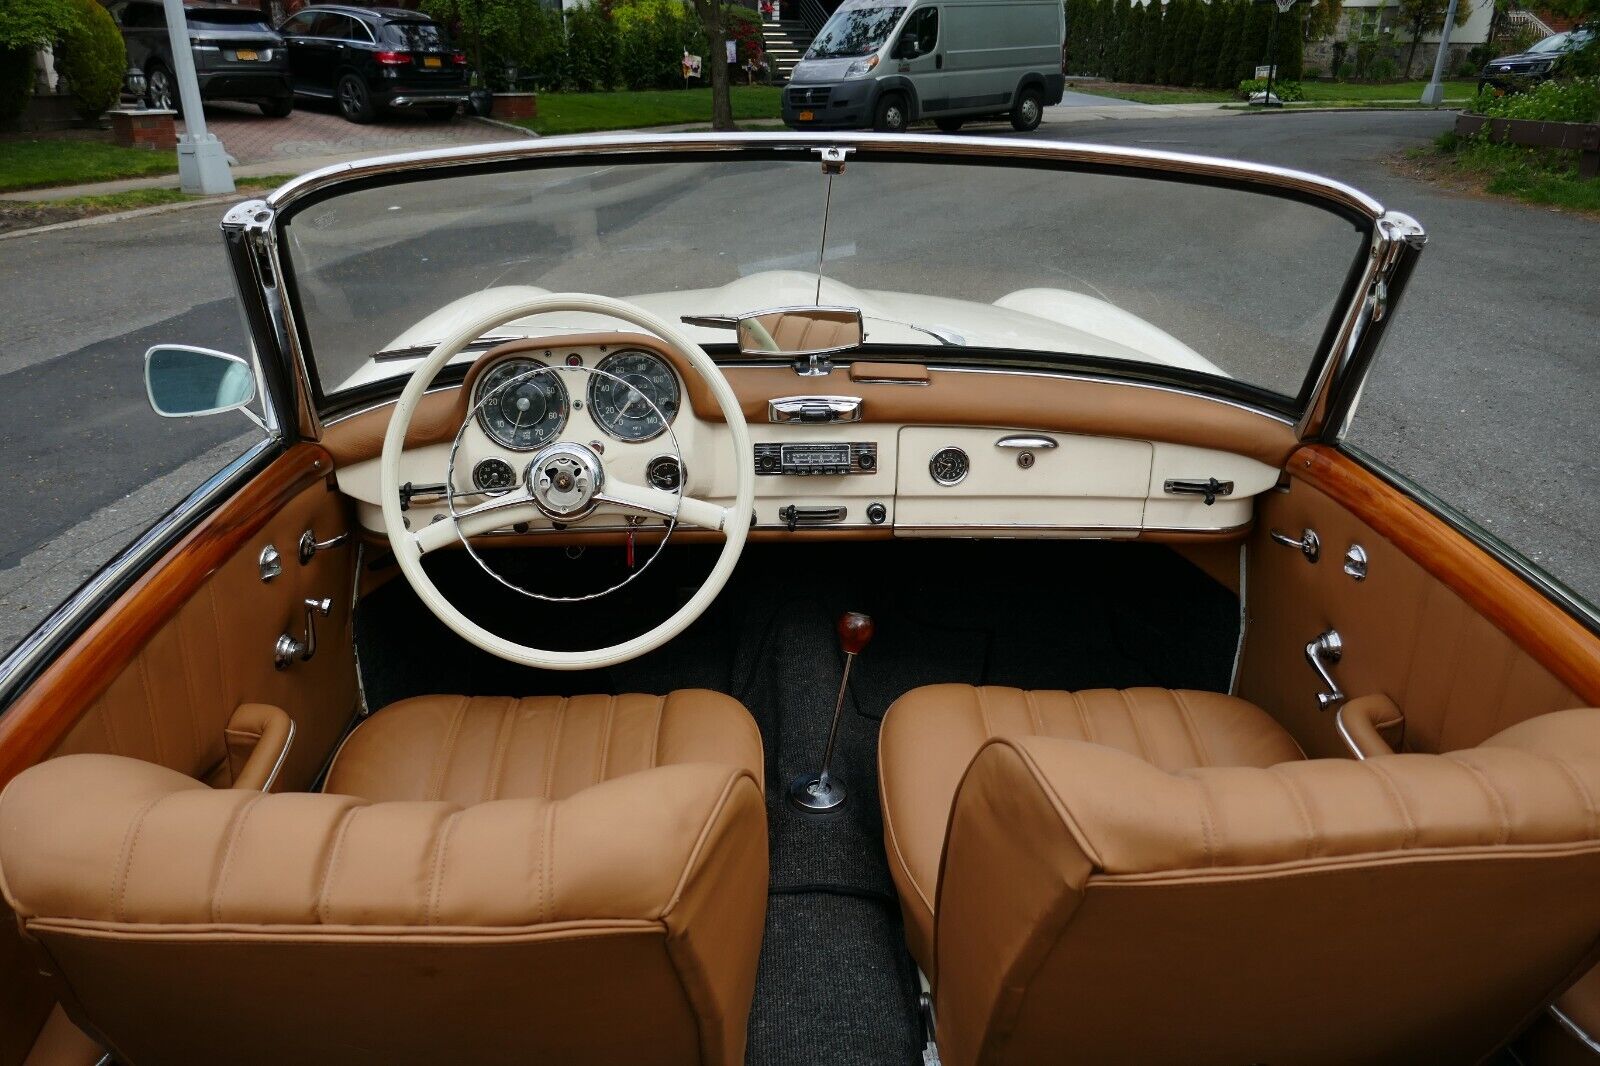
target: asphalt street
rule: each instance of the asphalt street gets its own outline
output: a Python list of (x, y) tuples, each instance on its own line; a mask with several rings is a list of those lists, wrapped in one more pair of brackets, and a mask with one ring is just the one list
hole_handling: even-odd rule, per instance
[[(1343, 180), (1420, 219), (1431, 240), (1355, 421), (1354, 442), (1456, 506), (1594, 601), (1600, 602), (1600, 557), (1592, 530), (1600, 477), (1592, 458), (1600, 268), (1600, 224), (1536, 208), (1451, 193), (1402, 177), (1383, 161), (1449, 127), (1447, 113), (1371, 113), (1210, 116), (1048, 124), (1039, 132), (1050, 137), (1220, 155), (1296, 167)], [(240, 416), (180, 421), (157, 419), (144, 404), (141, 357), (148, 344), (167, 340), (242, 352), (244, 342), (217, 231), (218, 208), (211, 207), (0, 242), (0, 488), (13, 503), (0, 517), (0, 649), (16, 641), (53, 604), (247, 439), (251, 428)], [(1257, 234), (1214, 268), (1241, 300), (1293, 297), (1294, 284)], [(773, 198), (725, 204), (721, 225), (774, 227)], [(798, 245), (777, 250), (777, 264), (804, 255)], [(557, 272), (581, 279), (581, 263)]]

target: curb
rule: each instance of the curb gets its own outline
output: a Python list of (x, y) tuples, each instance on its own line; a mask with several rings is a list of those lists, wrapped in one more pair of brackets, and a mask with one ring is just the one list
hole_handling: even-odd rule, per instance
[(467, 118), (480, 123), (518, 133), (528, 138), (537, 138), (541, 136), (537, 133), (524, 127), (503, 121), (487, 117), (467, 114)]
[(1297, 107), (1267, 108), (1244, 106), (1236, 108), (1225, 108), (1241, 114), (1254, 114), (1258, 115), (1279, 114), (1373, 113), (1399, 113), (1414, 112), (1423, 113), (1460, 110), (1459, 106), (1451, 105), (1441, 105), (1434, 107), (1410, 106), (1397, 106), (1383, 107), (1371, 106), (1349, 107)]
[(0, 233), (0, 242), (23, 237), (44, 235), (50, 233), (169, 213), (205, 206), (242, 201), (247, 198), (227, 195), (159, 205), (66, 220), (55, 223)]

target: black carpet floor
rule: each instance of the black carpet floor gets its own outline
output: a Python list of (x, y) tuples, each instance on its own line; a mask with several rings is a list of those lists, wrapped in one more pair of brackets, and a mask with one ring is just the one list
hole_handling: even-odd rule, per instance
[[(945, 682), (1074, 689), (1148, 684), (1226, 690), (1237, 634), (1237, 599), (1182, 558), (1159, 546), (1102, 543), (953, 541), (750, 546), (727, 590), (692, 629), (653, 654), (608, 670), (565, 675), (513, 667), (467, 646), (429, 615), (402, 581), (392, 581), (362, 601), (356, 622), (369, 706), (429, 692), (514, 695), (712, 688), (736, 695), (758, 720), (766, 749), (772, 885), (750, 1032), (749, 1063), (769, 1066), (918, 1063), (921, 1043), (915, 967), (907, 953), (883, 847), (876, 772), (878, 722), (897, 696), (920, 685)], [(538, 646), (597, 646), (628, 638), (671, 613), (712, 564), (709, 549), (673, 548), (624, 591), (591, 603), (556, 607), (514, 596), (482, 576), (460, 552), (430, 558), (436, 583), (481, 622), (507, 637)], [(864, 610), (875, 617), (877, 636), (854, 666), (833, 769), (850, 793), (843, 810), (821, 817), (801, 814), (783, 801), (788, 781), (817, 768), (843, 667), (833, 625), (844, 610)], [(610, 581), (620, 564), (620, 550), (597, 549), (575, 560), (556, 548), (488, 556), (505, 574), (534, 587), (572, 590)]]

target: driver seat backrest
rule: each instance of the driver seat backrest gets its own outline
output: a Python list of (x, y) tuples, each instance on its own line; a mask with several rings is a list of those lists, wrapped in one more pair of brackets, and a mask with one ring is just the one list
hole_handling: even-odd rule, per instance
[(1478, 1062), (1594, 963), (1600, 940), (1600, 709), (1578, 709), (1528, 719), (1473, 748), (1442, 755), (1420, 754), (1300, 761), (1263, 768), (1204, 768), (1168, 772), (1122, 751), (1083, 742), (1034, 736), (991, 739), (973, 760), (956, 796), (941, 870), (935, 932), (937, 1033), (943, 1061), (953, 1065), (1056, 1061), (1225, 1063)]
[(18, 775), (0, 795), (0, 887), (72, 1019), (124, 1062), (357, 1063), (683, 1061), (734, 1065), (742, 1059), (767, 887), (766, 823), (761, 789), (749, 768), (703, 763), (665, 765), (594, 784), (560, 799), (518, 798), (465, 805), (442, 801), (375, 802), (344, 795), (215, 790), (170, 769), (118, 756), (83, 754), (51, 759)]

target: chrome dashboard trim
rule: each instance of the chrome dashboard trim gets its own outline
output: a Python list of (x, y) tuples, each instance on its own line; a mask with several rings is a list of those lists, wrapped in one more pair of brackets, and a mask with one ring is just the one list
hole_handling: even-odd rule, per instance
[(891, 527), (896, 531), (963, 531), (975, 533), (990, 532), (1002, 533), (1012, 530), (1094, 534), (1099, 533), (1157, 534), (1170, 533), (1217, 535), (1244, 532), (1251, 527), (1253, 520), (1227, 527), (1191, 527), (1124, 525), (1111, 524), (1095, 525), (1048, 523), (978, 523), (968, 524), (954, 523), (914, 524), (896, 523)]

